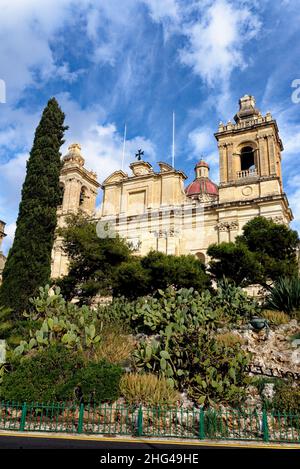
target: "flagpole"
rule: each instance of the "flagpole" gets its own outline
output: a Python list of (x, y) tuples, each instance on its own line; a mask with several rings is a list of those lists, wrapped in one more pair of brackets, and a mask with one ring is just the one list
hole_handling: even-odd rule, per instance
[(175, 113), (173, 110), (173, 125), (172, 142), (172, 166), (174, 169), (175, 165)]
[(124, 170), (125, 151), (126, 143), (126, 137), (127, 129), (126, 122), (124, 128), (123, 145), (122, 158), (122, 162), (121, 169)]

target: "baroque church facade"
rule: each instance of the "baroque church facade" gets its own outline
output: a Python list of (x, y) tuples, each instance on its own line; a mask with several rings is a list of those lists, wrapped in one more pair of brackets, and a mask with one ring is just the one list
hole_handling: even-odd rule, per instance
[[(161, 251), (167, 254), (193, 254), (204, 262), (208, 262), (207, 249), (210, 244), (234, 240), (237, 235), (241, 234), (244, 224), (256, 216), (263, 216), (279, 223), (289, 224), (293, 217), (282, 183), (281, 162), (281, 153), (283, 149), (276, 121), (269, 112), (263, 116), (255, 105), (253, 96), (245, 95), (239, 101), (239, 109), (232, 122), (225, 124), (221, 122), (215, 135), (219, 152), (219, 183), (212, 182), (209, 176), (209, 164), (202, 159), (195, 165), (195, 179), (186, 186), (186, 174), (164, 162), (159, 162), (156, 171), (149, 162), (139, 159), (130, 165), (131, 175), (118, 169), (100, 184), (95, 173), (86, 169), (79, 143), (70, 145), (68, 154), (63, 157), (63, 167), (60, 178), (63, 194), (61, 205), (58, 209), (58, 224), (62, 227), (66, 215), (81, 210), (98, 221), (97, 228), (98, 236), (113, 236), (117, 233), (129, 241), (138, 255), (145, 255), (150, 249)], [(52, 254), (52, 276), (56, 278), (67, 273), (68, 261), (61, 248), (61, 240), (57, 237)], [(101, 210), (96, 212), (96, 200), (99, 189), (103, 191)]]

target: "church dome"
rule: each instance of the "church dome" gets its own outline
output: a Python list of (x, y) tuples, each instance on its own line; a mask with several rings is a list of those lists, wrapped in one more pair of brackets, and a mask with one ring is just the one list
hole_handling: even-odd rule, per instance
[(209, 166), (202, 158), (195, 166), (196, 177), (193, 182), (189, 184), (185, 190), (187, 196), (192, 198), (203, 199), (209, 199), (218, 197), (218, 186), (213, 182), (209, 178)]
[(209, 167), (208, 163), (207, 163), (202, 159), (196, 164), (195, 169), (199, 167), (204, 167), (208, 168), (209, 171)]

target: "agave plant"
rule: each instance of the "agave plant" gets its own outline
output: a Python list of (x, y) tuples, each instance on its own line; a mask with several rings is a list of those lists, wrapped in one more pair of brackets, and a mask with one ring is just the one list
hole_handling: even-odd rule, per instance
[(282, 311), (288, 314), (293, 317), (299, 317), (300, 305), (300, 277), (294, 277), (292, 278), (279, 278), (273, 287), (269, 287), (269, 293), (266, 299), (266, 307), (275, 310)]

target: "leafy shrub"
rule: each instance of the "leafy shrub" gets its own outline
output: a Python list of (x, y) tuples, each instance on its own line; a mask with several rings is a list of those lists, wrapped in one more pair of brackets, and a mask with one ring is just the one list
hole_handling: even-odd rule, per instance
[[(30, 352), (36, 349), (41, 350), (53, 345), (61, 343), (71, 350), (75, 348), (80, 351), (88, 349), (94, 349), (100, 340), (99, 332), (101, 325), (93, 311), (89, 307), (85, 306), (79, 307), (74, 304), (66, 302), (60, 293), (60, 289), (56, 287), (53, 291), (47, 286), (39, 289), (40, 293), (38, 297), (30, 300), (33, 306), (32, 311), (26, 315), (28, 318), (28, 324), (33, 323), (34, 325), (27, 335), (26, 340), (21, 340), (19, 344), (14, 351), (14, 355), (19, 356)], [(36, 327), (36, 322), (39, 327)]]
[(100, 363), (89, 362), (86, 367), (79, 371), (76, 376), (76, 383), (81, 389), (83, 400), (86, 402), (111, 402), (116, 400), (120, 395), (119, 385), (123, 370), (120, 366), (103, 361), (99, 362)]
[(122, 324), (126, 326), (126, 328), (130, 328), (132, 315), (134, 314), (135, 310), (135, 305), (139, 304), (139, 300), (135, 301), (130, 301), (122, 297), (120, 298), (114, 298), (112, 302), (108, 304), (104, 305), (100, 305), (96, 313), (98, 318), (105, 323), (110, 323), (108, 324), (117, 323)]
[(261, 314), (263, 318), (267, 319), (270, 325), (278, 326), (279, 325), (288, 323), (290, 319), (288, 315), (285, 313), (280, 311), (264, 310), (263, 310)]
[(218, 282), (215, 296), (213, 296), (212, 301), (214, 308), (219, 311), (221, 317), (223, 317), (224, 321), (235, 323), (241, 320), (247, 320), (258, 312), (259, 307), (257, 303), (253, 298), (249, 298), (244, 290), (233, 283), (228, 281), (228, 279), (224, 278)]
[(114, 296), (122, 295), (128, 298), (136, 298), (143, 295), (154, 294), (159, 288), (164, 290), (173, 285), (176, 289), (187, 288), (193, 288), (200, 292), (209, 287), (211, 283), (204, 264), (191, 254), (178, 256), (172, 255), (167, 255), (161, 252), (154, 251), (150, 251), (147, 255), (141, 258), (134, 258), (121, 265), (116, 272), (114, 286), (113, 290)]
[[(184, 327), (203, 325), (208, 323), (213, 324), (219, 324), (244, 320), (257, 313), (259, 308), (256, 302), (252, 299), (247, 297), (247, 294), (242, 289), (231, 284), (225, 280), (219, 284), (216, 292), (212, 293), (207, 290), (200, 293), (192, 288), (188, 289), (184, 288), (177, 290), (171, 287), (167, 288), (165, 291), (159, 290), (155, 297), (142, 297), (130, 302), (121, 299), (114, 300), (111, 304), (102, 309), (103, 319), (107, 318), (121, 321), (126, 324), (130, 324), (131, 328), (137, 332), (150, 333), (158, 333), (164, 330), (170, 323), (174, 323)], [(101, 317), (101, 310), (99, 314)]]
[(70, 399), (74, 398), (74, 389), (76, 385), (76, 374), (83, 365), (83, 360), (81, 355), (68, 350), (63, 345), (56, 345), (27, 357), (21, 361), (12, 365), (12, 371), (5, 373), (3, 377), (3, 381), (0, 387), (1, 398), (5, 400), (15, 400), (23, 402), (40, 401), (57, 401)]
[(282, 413), (287, 413), (294, 414), (300, 416), (300, 386), (294, 387), (290, 385), (281, 383), (281, 384), (275, 386), (275, 394), (272, 403), (273, 408), (278, 411)]
[(216, 340), (211, 330), (195, 327), (181, 331), (178, 326), (169, 325), (166, 329), (165, 333), (160, 335), (160, 340), (153, 340), (151, 344), (142, 343), (134, 353), (135, 364), (137, 368), (157, 373), (162, 376), (173, 380), (175, 385), (180, 389), (187, 389), (190, 396), (200, 404), (208, 404), (214, 402), (238, 402), (244, 397), (248, 379), (247, 375), (244, 370), (245, 366), (249, 364), (250, 356), (242, 350), (239, 343), (228, 347)]
[(10, 307), (0, 306), (0, 338), (2, 339), (6, 339), (9, 335), (13, 327), (13, 322), (11, 319), (12, 311), (13, 311)]
[(173, 385), (166, 379), (150, 373), (136, 374), (124, 374), (120, 383), (121, 392), (128, 404), (140, 404), (152, 406), (168, 405), (171, 406), (176, 404), (180, 399), (180, 394), (175, 390)]
[(227, 333), (218, 334), (215, 336), (215, 340), (222, 345), (226, 346), (227, 347), (234, 347), (238, 344), (242, 345), (244, 342), (244, 341), (241, 337), (236, 334), (229, 332), (225, 332)]
[(103, 309), (103, 318), (117, 319), (125, 324), (129, 322), (131, 328), (137, 332), (148, 333), (152, 334), (162, 331), (170, 323), (177, 323), (186, 326), (189, 324), (203, 324), (208, 320), (214, 320), (216, 315), (211, 305), (211, 294), (207, 291), (199, 293), (192, 288), (188, 289), (183, 288), (179, 290), (169, 287), (165, 291), (159, 290), (154, 298), (153, 296), (142, 297), (130, 302), (120, 299), (114, 300), (111, 305), (107, 306)]
[(179, 290), (169, 287), (166, 291), (159, 290), (156, 298), (148, 297), (139, 301), (136, 305), (135, 312), (132, 316), (131, 321), (137, 331), (147, 333), (151, 333), (163, 331), (170, 323), (179, 324), (183, 329), (192, 325), (200, 325), (204, 324), (208, 321), (213, 321), (218, 317), (211, 305), (211, 296), (208, 291), (200, 293), (196, 291), (192, 288), (188, 289), (183, 288)]
[(270, 292), (266, 299), (266, 307), (273, 310), (282, 311), (286, 313), (292, 317), (299, 317), (300, 305), (300, 277), (286, 278), (283, 277), (278, 279), (274, 286), (269, 288)]
[(104, 359), (111, 363), (117, 363), (124, 364), (130, 357), (135, 347), (136, 342), (134, 338), (130, 335), (126, 333), (126, 329), (119, 324), (118, 323), (114, 324), (105, 324), (101, 331), (101, 339), (98, 345), (95, 350), (94, 355), (95, 361)]

